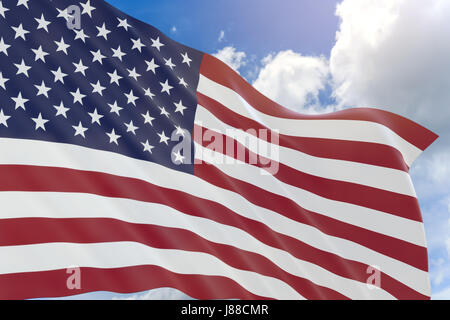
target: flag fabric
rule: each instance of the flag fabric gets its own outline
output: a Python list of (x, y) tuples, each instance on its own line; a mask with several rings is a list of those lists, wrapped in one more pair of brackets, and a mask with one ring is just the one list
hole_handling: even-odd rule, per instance
[[(404, 117), (377, 109), (361, 108), (320, 115), (303, 115), (280, 106), (259, 93), (238, 74), (216, 58), (173, 41), (158, 30), (123, 13), (101, 0), (0, 0), (0, 299), (19, 299), (65, 296), (96, 291), (127, 293), (166, 287), (177, 289), (197, 299), (429, 299), (430, 291), (425, 234), (417, 198), (408, 171), (413, 162), (438, 136)], [(80, 287), (68, 286), (69, 270), (79, 268)]]

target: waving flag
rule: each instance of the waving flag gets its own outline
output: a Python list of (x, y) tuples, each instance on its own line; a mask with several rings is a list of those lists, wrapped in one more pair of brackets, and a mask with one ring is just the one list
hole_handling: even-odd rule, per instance
[[(15, 299), (65, 296), (94, 291), (135, 292), (163, 287), (176, 288), (195, 298), (282, 299), (426, 299), (430, 297), (426, 244), (423, 225), (417, 199), (408, 171), (412, 163), (438, 136), (401, 116), (375, 109), (351, 109), (324, 115), (302, 115), (281, 107), (258, 92), (234, 71), (213, 57), (175, 42), (156, 29), (128, 16), (101, 0), (1, 0), (0, 8), (0, 299)], [(76, 288), (67, 285), (71, 270), (79, 270), (80, 282)]]

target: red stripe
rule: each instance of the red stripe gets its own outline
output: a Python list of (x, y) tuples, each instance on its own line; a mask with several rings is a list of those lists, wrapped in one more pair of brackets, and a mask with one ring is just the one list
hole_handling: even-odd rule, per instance
[[(336, 255), (310, 246), (298, 240), (273, 231), (264, 224), (241, 216), (214, 201), (198, 198), (180, 191), (160, 187), (137, 179), (122, 177), (96, 172), (81, 171), (63, 168), (36, 167), (26, 166), (0, 166), (1, 183), (0, 190), (9, 191), (42, 191), (65, 192), (79, 192), (96, 194), (109, 197), (117, 197), (164, 204), (184, 213), (209, 219), (244, 230), (260, 241), (268, 245), (288, 252), (300, 259), (311, 262), (331, 271), (336, 274), (365, 283), (367, 278), (367, 265), (359, 262), (344, 259)], [(387, 291), (398, 298), (415, 298), (422, 299), (426, 297), (389, 276), (383, 273), (382, 287)]]
[[(401, 153), (396, 149), (387, 145), (365, 142), (339, 140), (312, 138), (296, 137), (279, 134), (279, 145), (288, 148), (302, 152), (317, 157), (357, 162), (391, 168), (406, 171), (410, 170), (405, 162)], [(197, 93), (198, 104), (205, 108), (223, 122), (235, 128), (239, 128), (245, 131), (251, 129), (258, 130), (262, 129), (271, 130), (255, 121), (235, 113), (218, 102), (200, 93)]]
[(412, 121), (398, 115), (383, 110), (368, 108), (353, 108), (327, 114), (315, 115), (304, 115), (283, 107), (266, 97), (255, 89), (233, 70), (224, 63), (210, 55), (204, 54), (202, 61), (200, 72), (202, 75), (218, 83), (235, 91), (243, 98), (254, 108), (263, 113), (276, 117), (292, 119), (333, 119), (369, 121), (381, 124), (389, 128), (406, 140), (420, 149), (425, 150), (438, 136), (429, 130)]
[(199, 299), (267, 299), (266, 297), (258, 296), (251, 293), (234, 281), (226, 277), (184, 274), (175, 273), (155, 265), (143, 265), (130, 267), (107, 269), (81, 267), (81, 289), (75, 289), (71, 290), (67, 288), (66, 282), (70, 274), (66, 273), (66, 269), (24, 273), (4, 274), (0, 275), (0, 300), (10, 300), (40, 298), (61, 297), (97, 291), (106, 291), (120, 293), (131, 293), (165, 287), (176, 288), (191, 297)]
[[(234, 139), (216, 131), (195, 125), (195, 128), (199, 134), (195, 135), (196, 142), (204, 147), (229, 156), (237, 160), (241, 155), (236, 151), (239, 149), (245, 152), (245, 158), (239, 159), (249, 164), (249, 159), (256, 159), (250, 164), (263, 169), (268, 169), (267, 163), (278, 164), (278, 171), (274, 174), (269, 171), (276, 179), (290, 185), (313, 193), (328, 199), (349, 203), (373, 209), (404, 218), (410, 219), (415, 221), (422, 222), (422, 219), (417, 198), (372, 187), (354, 183), (324, 178), (302, 172), (285, 165), (256, 154)], [(204, 141), (202, 138), (207, 130), (214, 138), (214, 145), (209, 141)], [(217, 143), (216, 139), (222, 140), (222, 150), (214, 150)], [(225, 148), (225, 146), (234, 146), (231, 150)]]
[(268, 259), (258, 254), (246, 251), (227, 245), (211, 242), (190, 231), (182, 229), (143, 224), (130, 223), (113, 219), (101, 218), (66, 218), (62, 219), (42, 218), (21, 218), (0, 220), (0, 230), (4, 230), (0, 235), (0, 246), (34, 244), (52, 242), (90, 243), (129, 241), (138, 242), (158, 249), (171, 249), (205, 253), (215, 256), (227, 264), (235, 268), (255, 272), (266, 276), (278, 278), (289, 285), (307, 299), (346, 299), (346, 297), (328, 288), (316, 285), (309, 280), (292, 275), (284, 271)]

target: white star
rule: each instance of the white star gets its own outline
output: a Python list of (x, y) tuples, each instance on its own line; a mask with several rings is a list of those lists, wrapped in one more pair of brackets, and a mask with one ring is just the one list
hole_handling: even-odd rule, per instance
[(0, 86), (4, 89), (6, 90), (5, 83), (8, 81), (10, 80), (8, 78), (4, 78), (2, 74), (2, 72), (0, 72)]
[(86, 38), (90, 38), (89, 36), (85, 34), (83, 29), (78, 30), (76, 29), (72, 29), (75, 33), (76, 34), (74, 40), (80, 39), (85, 43)]
[(136, 72), (136, 68), (131, 69), (133, 70), (127, 69), (127, 70), (129, 73), (129, 77), (134, 78), (137, 82), (138, 80), (136, 79), (140, 76), (142, 76)]
[(61, 115), (65, 118), (67, 119), (67, 117), (66, 112), (70, 109), (65, 107), (63, 102), (62, 100), (59, 106), (54, 105), (53, 107), (55, 108), (57, 112), (55, 116)]
[(8, 127), (7, 122), (7, 121), (11, 116), (6, 115), (3, 113), (3, 109), (1, 109), (0, 112), (0, 125), (5, 125), (3, 126)]
[(48, 53), (42, 50), (42, 46), (38, 46), (40, 47), (37, 49), (32, 49), (35, 55), (35, 61), (40, 60), (42, 60), (45, 64), (45, 56), (49, 55)]
[(155, 95), (150, 91), (150, 88), (146, 88), (148, 89), (144, 89), (144, 95), (150, 97), (152, 100)]
[(26, 34), (30, 32), (24, 29), (23, 28), (21, 23), (18, 27), (12, 27), (12, 28), (15, 32), (15, 38), (16, 40), (19, 36), (20, 37), (24, 40), (26, 40), (25, 35)]
[(50, 21), (46, 21), (44, 16), (45, 15), (41, 14), (41, 18), (40, 19), (36, 18), (34, 18), (38, 23), (37, 29), (44, 29), (48, 34), (48, 26), (51, 22)]
[(93, 56), (93, 60), (92, 62), (98, 61), (101, 65), (102, 63), (102, 59), (106, 58), (106, 56), (103, 56), (101, 53), (100, 49), (95, 52), (94, 51), (90, 51), (91, 53), (94, 57)]
[(83, 65), (81, 58), (78, 64), (74, 63), (73, 64), (76, 68), (74, 72), (79, 72), (83, 74), (85, 77), (85, 70), (89, 69), (88, 68), (88, 67)]
[(182, 126), (176, 126), (175, 124), (176, 131), (176, 135), (183, 136), (184, 138), (185, 134), (185, 130), (180, 127)]
[(132, 26), (128, 24), (127, 19), (121, 20), (120, 18), (116, 18), (119, 20), (119, 25), (118, 23), (117, 27), (122, 27), (127, 31), (128, 31), (128, 27), (130, 27)]
[(151, 39), (152, 43), (152, 45), (151, 46), (156, 48), (159, 52), (160, 50), (160, 48), (165, 45), (160, 42), (160, 38), (159, 37), (156, 39)]
[(154, 59), (154, 58), (149, 62), (150, 61), (145, 61), (147, 64), (147, 70), (146, 70), (147, 72), (151, 70), (155, 75), (156, 73), (156, 68), (160, 67), (158, 66), (160, 65), (155, 64)]
[(139, 127), (134, 126), (133, 121), (129, 121), (131, 122), (127, 124), (128, 123), (124, 123), (127, 128), (127, 132), (132, 132), (135, 136), (136, 134), (135, 132)]
[(81, 5), (83, 9), (82, 14), (88, 14), (90, 18), (91, 16), (92, 18), (91, 12), (96, 9), (96, 8), (90, 5), (90, 0), (87, 0), (87, 2), (83, 4), (84, 3), (80, 3), (80, 5)]
[(171, 68), (172, 71), (173, 69), (176, 65), (172, 63), (172, 62), (171, 58), (167, 59), (164, 58), (165, 62), (165, 65)]
[(192, 61), (189, 57), (187, 51), (184, 55), (182, 54), (180, 55), (184, 58), (183, 59), (182, 63), (186, 63), (190, 68), (190, 62), (192, 62)]
[(161, 133), (162, 134), (157, 133), (160, 138), (160, 142), (159, 140), (160, 143), (166, 143), (164, 144), (168, 145), (168, 141), (169, 139), (165, 134), (163, 130)]
[(159, 108), (161, 112), (160, 114), (166, 116), (168, 119), (170, 115), (167, 111), (166, 111), (164, 107), (159, 107)]
[(139, 38), (135, 40), (133, 39), (130, 40), (133, 42), (132, 50), (135, 49), (136, 49), (140, 52), (141, 52), (141, 48), (146, 46), (141, 42), (140, 38)]
[(21, 64), (14, 64), (18, 70), (16, 74), (16, 75), (23, 74), (28, 78), (28, 70), (32, 68), (26, 65), (25, 66), (24, 59), (22, 59)]
[(147, 151), (151, 154), (152, 152), (152, 148), (153, 150), (154, 146), (150, 145), (147, 139), (145, 143), (141, 142), (141, 143), (144, 147), (144, 151), (143, 149), (144, 152)]
[(188, 108), (186, 107), (182, 104), (182, 100), (180, 100), (179, 103), (175, 103), (173, 104), (177, 107), (176, 108), (175, 112), (180, 112), (183, 116), (184, 114), (184, 110)]
[(63, 10), (61, 10), (57, 8), (56, 8), (58, 12), (57, 18), (63, 17), (61, 18), (63, 18), (67, 21), (73, 16), (69, 15), (68, 10), (67, 8)]
[(74, 125), (72, 126), (75, 131), (74, 136), (81, 135), (84, 139), (85, 137), (85, 132), (86, 130), (87, 132), (88, 128), (83, 127), (81, 122), (80, 120), (78, 126), (74, 126)]
[(114, 104), (108, 104), (110, 107), (111, 108), (110, 113), (115, 113), (119, 116), (120, 116), (119, 111), (123, 109), (124, 108), (122, 108), (117, 105), (117, 101), (115, 101)]
[(96, 84), (92, 84), (91, 82), (91, 86), (95, 89), (93, 89), (92, 93), (97, 93), (101, 96), (103, 96), (102, 92), (107, 88), (102, 86), (101, 87), (100, 81), (96, 81), (98, 82)]
[(73, 104), (74, 103), (78, 102), (82, 105), (83, 104), (82, 99), (86, 97), (87, 96), (80, 93), (80, 89), (78, 87), (76, 91), (77, 92), (70, 92), (74, 98)]
[(52, 90), (51, 89), (50, 87), (46, 87), (44, 81), (41, 82), (43, 83), (39, 86), (40, 85), (35, 85), (35, 86), (38, 90), (37, 96), (42, 95), (43, 95), (48, 98), (48, 91)]
[(96, 124), (101, 125), (100, 120), (104, 116), (100, 114), (99, 115), (96, 108), (93, 113), (89, 113), (89, 116), (90, 114), (92, 120), (91, 123), (91, 124), (98, 123)]
[(105, 23), (103, 23), (102, 27), (97, 27), (96, 25), (96, 27), (98, 31), (97, 37), (104, 37), (106, 41), (107, 39), (108, 41), (107, 36), (108, 34), (112, 32), (111, 31), (107, 29), (106, 28)]
[(117, 49), (111, 48), (113, 52), (114, 52), (113, 57), (117, 57), (120, 61), (122, 61), (122, 57), (126, 55), (126, 53), (122, 52), (121, 49), (120, 44)]
[(9, 11), (9, 9), (5, 7), (3, 7), (3, 5), (1, 1), (0, 2), (0, 16), (1, 14), (4, 19), (5, 17), (5, 12), (8, 11)]
[(188, 85), (182, 77), (178, 77), (179, 81), (179, 84), (184, 86), (186, 89), (188, 86)]
[(137, 96), (134, 96), (133, 91), (134, 90), (130, 90), (130, 93), (128, 94), (125, 93), (125, 97), (126, 96), (128, 100), (127, 101), (128, 104), (132, 103), (135, 107), (136, 105), (135, 101), (139, 99)]
[(28, 1), (30, 0), (18, 0), (17, 5), (17, 6), (22, 5), (26, 7), (28, 9), (29, 9), (28, 5)]
[(169, 96), (170, 94), (170, 90), (174, 88), (168, 84), (168, 80), (166, 80), (165, 83), (160, 82), (160, 84), (162, 87), (161, 93), (164, 92), (166, 92)]
[(51, 70), (54, 76), (54, 82), (57, 83), (55, 82), (59, 81), (64, 84), (64, 79), (62, 79), (68, 75), (66, 74), (61, 71), (61, 67), (60, 67), (55, 71)]
[(19, 109), (17, 108), (23, 108), (21, 109), (25, 110), (25, 103), (29, 101), (29, 99), (23, 98), (21, 92), (19, 92), (18, 96), (14, 98), (15, 97), (10, 98), (15, 102), (15, 110)]
[(117, 74), (117, 70), (113, 70), (115, 71), (112, 73), (108, 73), (108, 74), (110, 77), (111, 78), (110, 83), (116, 83), (119, 87), (119, 80), (123, 78)]
[(175, 158), (175, 159), (172, 160), (176, 163), (179, 162), (181, 163), (179, 164), (182, 164), (185, 158), (186, 157), (182, 156), (180, 150), (176, 151), (178, 152), (172, 152), (172, 153)]
[(32, 118), (32, 119), (35, 123), (35, 130), (38, 130), (40, 128), (44, 131), (46, 131), (45, 126), (45, 125), (49, 120), (42, 118), (42, 116), (40, 112), (37, 118)]
[(149, 124), (152, 126), (152, 121), (156, 118), (154, 118), (149, 115), (149, 111), (146, 111), (148, 112), (144, 115), (145, 114), (141, 114), (144, 118), (144, 124), (148, 123)]
[(67, 48), (71, 47), (69, 46), (71, 45), (66, 44), (64, 41), (63, 37), (61, 37), (61, 41), (57, 42), (59, 41), (54, 41), (58, 47), (57, 46), (56, 52), (62, 51), (67, 55), (68, 55), (67, 51)]
[(109, 143), (116, 143), (114, 144), (118, 145), (118, 141), (117, 141), (121, 136), (116, 134), (114, 129), (112, 129), (111, 133), (106, 133), (109, 137), (110, 139)]
[(9, 45), (4, 43), (3, 36), (0, 40), (0, 52), (2, 52), (7, 56), (8, 56), (7, 49), (12, 46)]

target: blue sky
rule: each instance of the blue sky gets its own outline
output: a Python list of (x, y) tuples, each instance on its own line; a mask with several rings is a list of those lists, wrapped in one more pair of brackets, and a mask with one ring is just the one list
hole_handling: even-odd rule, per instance
[[(437, 0), (429, 0), (426, 5), (420, 0), (382, 0), (378, 1), (360, 0), (291, 0), (279, 1), (257, 0), (194, 0), (188, 1), (108, 0), (106, 1), (132, 16), (151, 24), (177, 41), (208, 53), (216, 54), (231, 65), (266, 95), (287, 106), (302, 112), (324, 112), (351, 106), (372, 106), (384, 108), (410, 118), (438, 133), (441, 137), (412, 167), (411, 172), (424, 216), (429, 252), (433, 298), (450, 298), (450, 153), (448, 121), (450, 117), (449, 104), (450, 44), (442, 43), (441, 39), (450, 39), (450, 5)], [(283, 87), (287, 80), (305, 89), (299, 93), (286, 91)], [(117, 294), (89, 294), (93, 298), (119, 297)]]
[[(184, 1), (180, 0), (170, 1), (159, 1), (137, 0), (126, 1), (118, 0), (108, 0), (109, 3), (129, 14), (156, 27), (174, 39), (199, 50), (211, 53), (223, 48), (224, 44), (230, 44), (238, 47), (244, 51), (262, 58), (270, 51), (277, 51), (291, 49), (305, 54), (328, 55), (333, 45), (336, 31), (338, 26), (338, 19), (334, 14), (336, 1), (330, 0), (317, 1), (313, 0), (287, 0), (283, 1), (255, 0), (229, 0), (208, 1), (202, 0)], [(218, 38), (222, 29), (225, 33), (224, 41), (219, 42)], [(171, 30), (175, 25), (176, 31)]]

